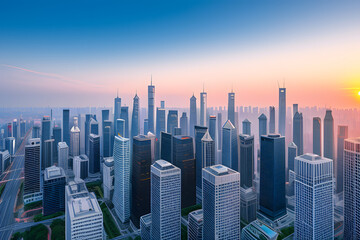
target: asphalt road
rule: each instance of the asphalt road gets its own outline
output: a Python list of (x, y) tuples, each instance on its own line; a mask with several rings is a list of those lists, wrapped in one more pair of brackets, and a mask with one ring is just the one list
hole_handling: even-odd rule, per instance
[(24, 157), (25, 145), (30, 135), (31, 131), (29, 131), (26, 136), (24, 141), (19, 147), (16, 153), (12, 164), (10, 167), (9, 173), (0, 181), (7, 181), (7, 183), (0, 199), (0, 240), (6, 240), (10, 238), (12, 233), (12, 229), (5, 228), (14, 223), (14, 212), (15, 202), (18, 191), (21, 184), (21, 180), (20, 177), (23, 170), (24, 162)]

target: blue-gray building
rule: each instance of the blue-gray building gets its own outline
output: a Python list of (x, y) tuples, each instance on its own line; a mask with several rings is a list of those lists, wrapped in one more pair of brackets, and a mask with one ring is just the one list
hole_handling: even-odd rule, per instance
[(100, 137), (99, 135), (91, 134), (89, 136), (89, 172), (93, 174), (99, 172), (100, 172)]
[(180, 121), (181, 135), (183, 135), (187, 136), (188, 134), (188, 119), (186, 113), (187, 112), (183, 112), (181, 118), (180, 116)]
[(115, 122), (115, 126), (116, 130), (115, 132), (115, 136), (120, 136), (118, 135), (125, 137), (125, 120), (123, 119), (117, 119)]
[(197, 113), (196, 102), (196, 98), (193, 93), (193, 95), (190, 99), (190, 136), (194, 137), (195, 135), (195, 127), (197, 124)]
[(242, 123), (243, 130), (243, 134), (246, 135), (251, 135), (251, 122), (247, 119), (245, 119)]
[(54, 158), (53, 156), (54, 163), (58, 163), (58, 152), (57, 147), (59, 142), (61, 142), (61, 127), (55, 126), (53, 129), (52, 138), (53, 136), (54, 142), (54, 146), (53, 144), (54, 150)]
[(270, 106), (269, 109), (269, 113), (270, 117), (269, 122), (269, 133), (275, 133), (275, 108), (274, 106)]
[(313, 120), (313, 153), (318, 155), (321, 156), (322, 156), (322, 149), (321, 130), (321, 118), (317, 117), (314, 117)]
[(64, 143), (65, 141), (67, 145), (70, 146), (70, 110), (68, 109), (63, 109), (63, 115), (62, 126), (63, 135), (62, 137)]
[(326, 110), (326, 114), (324, 120), (324, 156), (325, 158), (334, 159), (334, 120), (332, 114), (332, 110), (328, 110), (330, 109)]
[(303, 155), (303, 118), (302, 113), (296, 112), (293, 119), (293, 141), (298, 148), (298, 155)]
[(259, 121), (259, 140), (260, 140), (262, 135), (267, 135), (267, 118), (265, 114), (261, 114), (258, 119)]
[(41, 146), (42, 150), (41, 161), (42, 170), (43, 170), (47, 167), (45, 163), (46, 159), (45, 152), (45, 141), (51, 139), (51, 132), (50, 128), (51, 126), (50, 117), (48, 116), (44, 116), (42, 120), (41, 131)]
[(166, 124), (165, 113), (165, 109), (161, 108), (157, 108), (156, 117), (156, 137), (159, 138), (160, 138), (161, 132), (165, 132), (166, 130), (165, 128)]
[(151, 213), (141, 216), (140, 221), (140, 232), (141, 240), (151, 240), (151, 230), (152, 220)]
[(235, 94), (234, 92), (230, 92), (229, 94), (228, 92), (228, 120), (230, 120), (230, 121), (234, 126), (235, 122)]
[(241, 179), (240, 183), (242, 188), (249, 188), (253, 187), (254, 169), (254, 136), (244, 135), (245, 134), (240, 134), (239, 138), (240, 152), (240, 173)]
[(337, 153), (336, 172), (336, 189), (337, 193), (339, 193), (343, 191), (343, 184), (344, 158), (344, 143), (346, 138), (347, 140), (348, 136), (348, 126), (346, 126), (340, 125), (342, 126), (338, 126), (337, 143)]
[(200, 209), (189, 213), (188, 218), (188, 240), (202, 240), (203, 238), (203, 211), (204, 210)]
[(211, 115), (210, 117), (209, 115), (209, 133), (213, 141), (216, 142), (216, 117), (215, 115)]
[(61, 211), (64, 212), (65, 210), (65, 194), (66, 176), (64, 171), (61, 167), (52, 166), (45, 169), (44, 173), (43, 192), (43, 215), (45, 216), (53, 214)]
[(228, 120), (224, 125), (222, 129), (223, 129), (222, 134), (222, 164), (236, 171), (239, 171), (239, 166), (238, 145), (238, 138), (236, 129), (232, 123)]
[(280, 136), (285, 136), (286, 132), (286, 88), (279, 88), (279, 125), (279, 133), (282, 135)]
[(136, 94), (133, 100), (133, 107), (132, 116), (131, 133), (131, 142), (133, 138), (133, 137), (139, 135), (140, 133), (140, 119), (139, 112), (140, 104), (140, 100), (137, 94)]
[(121, 107), (121, 112), (120, 119), (123, 119), (125, 122), (125, 135), (121, 135), (124, 136), (126, 136), (124, 137), (129, 138), (129, 116), (128, 111), (129, 107), (128, 106), (125, 106)]
[(167, 124), (167, 133), (175, 134), (174, 133), (174, 129), (178, 127), (178, 111), (176, 110), (170, 110), (168, 111)]
[(195, 149), (196, 169), (196, 190), (197, 204), (201, 203), (202, 189), (202, 171), (203, 165), (202, 158), (203, 160), (202, 147), (202, 139), (207, 131), (209, 131), (207, 127), (200, 126), (196, 126), (194, 127), (195, 133)]
[(200, 126), (206, 126), (207, 110), (207, 93), (206, 93), (203, 88), (203, 92), (200, 93)]
[[(114, 98), (114, 117), (113, 121), (115, 125), (116, 121), (116, 120), (122, 118), (121, 115), (121, 108), (122, 110), (121, 103), (121, 98), (118, 97), (118, 94), (116, 98)], [(114, 127), (114, 131), (115, 133), (118, 132), (116, 124)]]
[[(153, 133), (155, 132), (154, 125), (154, 119), (155, 101), (155, 87), (156, 86), (152, 85), (152, 78), (151, 80), (151, 85), (148, 86), (148, 123), (148, 131), (151, 131), (149, 132)], [(148, 132), (144, 133), (147, 134), (147, 133)]]
[(103, 122), (103, 157), (110, 157), (112, 152), (112, 133), (111, 129), (112, 123), (110, 120), (106, 120), (104, 121)]
[(220, 111), (217, 115), (217, 128), (218, 132), (217, 137), (217, 147), (220, 151), (222, 147), (222, 145), (221, 147), (222, 143), (222, 115)]

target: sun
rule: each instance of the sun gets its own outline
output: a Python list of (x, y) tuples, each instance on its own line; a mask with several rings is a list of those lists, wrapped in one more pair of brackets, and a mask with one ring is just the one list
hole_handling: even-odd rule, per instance
[(359, 97), (360, 95), (360, 90), (358, 93)]

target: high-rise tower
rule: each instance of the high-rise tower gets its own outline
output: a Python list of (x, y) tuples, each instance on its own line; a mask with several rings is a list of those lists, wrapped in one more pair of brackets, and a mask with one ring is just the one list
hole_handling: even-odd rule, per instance
[(203, 92), (200, 93), (200, 126), (206, 126), (207, 110), (207, 93), (206, 93), (203, 88)]
[(196, 101), (196, 97), (193, 95), (190, 99), (190, 136), (194, 137), (195, 135), (194, 133), (195, 129), (194, 129), (197, 124), (197, 116)]
[(131, 133), (131, 142), (133, 138), (133, 137), (139, 135), (140, 133), (140, 115), (139, 117), (140, 101), (138, 95), (136, 94), (133, 100), (133, 107), (132, 116)]
[(148, 87), (148, 131), (152, 132), (150, 133), (155, 133), (154, 128), (154, 119), (155, 101), (155, 87), (152, 83), (152, 76), (151, 79), (151, 83)]
[(321, 132), (321, 118), (317, 117), (314, 117), (313, 120), (313, 153), (318, 155), (321, 156), (322, 154), (322, 149)]
[(282, 135), (280, 136), (285, 136), (286, 132), (286, 88), (279, 88), (279, 133)]
[(237, 124), (235, 122), (235, 94), (234, 92), (230, 92), (229, 94), (228, 92), (228, 120), (230, 120), (233, 125)]
[(324, 156), (325, 158), (334, 159), (334, 120), (332, 114), (332, 110), (328, 110), (330, 109), (326, 110), (326, 114), (324, 120)]

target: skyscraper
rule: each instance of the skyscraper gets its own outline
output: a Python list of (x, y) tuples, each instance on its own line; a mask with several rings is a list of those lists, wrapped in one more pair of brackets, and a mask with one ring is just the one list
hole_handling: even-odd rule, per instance
[(80, 155), (73, 158), (73, 171), (76, 179), (77, 178), (85, 179), (88, 177), (89, 169), (89, 158), (84, 154)]
[(239, 239), (240, 235), (240, 174), (233, 170), (222, 165), (215, 165), (213, 166), (204, 168), (202, 171), (203, 185), (203, 198), (202, 202), (203, 212), (203, 239)]
[(209, 118), (209, 133), (213, 141), (216, 142), (216, 117), (215, 115), (211, 115)]
[(295, 158), (295, 171), (296, 175), (295, 186), (295, 196), (296, 200), (295, 215), (295, 230), (294, 235), (295, 239), (334, 239), (334, 211), (333, 188), (333, 161), (330, 159), (323, 158), (313, 154), (306, 154)]
[(232, 123), (228, 120), (223, 126), (222, 137), (223, 142), (222, 143), (222, 164), (236, 171), (239, 171), (239, 166), (238, 145), (238, 138), (236, 129)]
[(279, 133), (282, 135), (280, 136), (285, 136), (286, 130), (286, 88), (279, 88)]
[(221, 147), (222, 143), (222, 115), (220, 111), (217, 115), (217, 121), (218, 135), (217, 133), (218, 137), (217, 146), (220, 151), (222, 147), (222, 145)]
[(133, 148), (132, 177), (132, 198), (131, 219), (134, 225), (138, 228), (140, 225), (140, 217), (146, 214), (150, 213), (150, 173), (151, 165), (155, 159), (155, 137), (152, 133), (148, 133), (148, 135), (139, 135), (134, 137), (133, 142)]
[(149, 132), (148, 123), (148, 119), (144, 119), (144, 130), (143, 134), (145, 135)]
[(40, 126), (38, 125), (34, 125), (32, 131), (32, 138), (38, 138), (42, 137), (40, 135)]
[(285, 137), (278, 134), (269, 134), (269, 135), (261, 137), (261, 142), (260, 149), (261, 147), (260, 181), (260, 213), (271, 220), (275, 220), (285, 215), (286, 213), (285, 188)]
[[(25, 135), (26, 131), (26, 121), (21, 119), (20, 122), (20, 136), (22, 139)], [(61, 131), (60, 133), (60, 139), (61, 137)]]
[(200, 93), (200, 126), (206, 126), (207, 110), (207, 93), (203, 90), (204, 91)]
[(360, 180), (359, 176), (360, 166), (360, 138), (353, 138), (351, 139), (346, 139), (344, 145), (345, 146), (344, 151), (344, 234), (343, 239), (355, 240), (360, 238)]
[(295, 158), (299, 155), (297, 151), (298, 149), (295, 143), (293, 142), (291, 142), (288, 146), (288, 169), (286, 173), (287, 178), (288, 180), (288, 175), (289, 175), (288, 171), (295, 171), (294, 165), (295, 161)]
[(63, 138), (62, 138), (64, 142), (66, 142), (67, 145), (70, 146), (70, 110), (68, 109), (63, 109), (63, 117), (62, 124)]
[(175, 134), (174, 133), (174, 129), (178, 127), (178, 111), (176, 110), (169, 110), (167, 120), (167, 133)]
[(99, 135), (91, 134), (89, 136), (89, 172), (93, 174), (99, 172), (100, 170), (100, 137)]
[(126, 136), (124, 137), (129, 138), (129, 116), (128, 111), (129, 107), (128, 106), (125, 106), (121, 107), (121, 113), (120, 118), (123, 119), (124, 119), (125, 123), (125, 135), (122, 136)]
[(202, 139), (201, 138), (202, 149), (201, 147), (202, 159), (202, 168), (211, 166), (215, 165), (215, 150), (216, 150), (215, 146), (215, 142), (211, 137), (208, 130), (206, 132)]
[(133, 100), (133, 107), (132, 116), (131, 133), (131, 142), (133, 138), (133, 137), (139, 135), (140, 133), (140, 115), (139, 117), (140, 101), (138, 95), (136, 94)]
[(66, 143), (67, 142), (59, 142), (57, 147), (58, 149), (58, 163), (60, 167), (66, 171), (67, 169), (68, 171), (68, 165), (69, 153), (69, 149)]
[(172, 144), (173, 138), (171, 133), (161, 132), (161, 145), (160, 149), (161, 153), (160, 154), (160, 158), (169, 162), (172, 162), (172, 152), (173, 142)]
[(251, 135), (251, 122), (247, 119), (245, 119), (242, 123), (243, 130), (243, 134), (246, 135)]
[(202, 157), (203, 156), (202, 151), (202, 139), (205, 134), (208, 130), (209, 129), (207, 127), (197, 126), (194, 127), (195, 133), (195, 149), (196, 169), (196, 190), (197, 204), (201, 203), (202, 189), (202, 170), (203, 166)]
[(344, 160), (344, 142), (348, 137), (348, 126), (338, 126), (337, 145), (337, 152), (336, 171), (336, 189), (337, 193), (339, 193), (343, 191), (343, 180)]
[(110, 157), (112, 152), (112, 143), (111, 145), (112, 139), (112, 132), (111, 127), (112, 123), (110, 120), (106, 120), (102, 123), (104, 124), (103, 133), (103, 157)]
[(270, 120), (269, 121), (269, 133), (275, 133), (275, 108), (274, 106), (270, 106), (269, 109)]
[(56, 125), (53, 129), (53, 133), (54, 145), (53, 144), (54, 150), (54, 163), (58, 163), (58, 148), (57, 150), (58, 143), (62, 141), (61, 138), (61, 128), (57, 126)]
[[(114, 97), (114, 121), (113, 119), (114, 124), (116, 123), (117, 119), (121, 119), (122, 118), (121, 115), (121, 108), (122, 110), (121, 103), (121, 98), (118, 97), (118, 93), (115, 99)], [(114, 128), (114, 132), (118, 132), (117, 127), (115, 124)]]
[(150, 212), (149, 214), (148, 214), (141, 216), (140, 221), (140, 232), (141, 240), (151, 240), (151, 234), (152, 216)]
[(188, 218), (188, 240), (202, 240), (203, 238), (203, 210), (201, 209), (197, 210), (196, 210), (189, 213)]
[(40, 175), (41, 177), (40, 170), (40, 141), (39, 137), (34, 139), (30, 139), (28, 143), (25, 147), (24, 168), (24, 204), (41, 200), (42, 198), (42, 194), (40, 188)]
[(157, 160), (151, 167), (151, 212), (152, 216), (151, 235), (151, 239), (168, 239), (181, 240), (181, 170), (165, 160)]
[(42, 148), (41, 146), (42, 152), (41, 157), (42, 161), (41, 159), (42, 166), (41, 169), (44, 170), (45, 168), (45, 141), (51, 139), (50, 124), (50, 117), (48, 116), (44, 116), (42, 120), (41, 127), (41, 142)]
[(326, 114), (324, 120), (324, 156), (325, 158), (334, 159), (334, 120), (332, 116), (332, 110), (328, 110), (330, 109), (326, 110)]
[(19, 125), (17, 119), (14, 119), (12, 123), (12, 131), (13, 131), (12, 135), (16, 140), (17, 142), (18, 138), (18, 131)]
[(92, 118), (92, 114), (86, 114), (85, 117), (85, 124), (84, 126), (85, 130), (84, 128), (85, 140), (84, 138), (85, 142), (85, 154), (88, 154), (89, 137), (90, 131), (90, 122)]
[(65, 192), (66, 176), (64, 171), (61, 167), (52, 166), (45, 169), (44, 173), (43, 194), (43, 215), (45, 216), (56, 213), (61, 211), (65, 211)]
[(109, 158), (104, 158), (103, 167), (103, 183), (104, 199), (110, 200), (111, 201), (113, 196), (114, 186), (114, 161), (113, 157), (107, 157)]
[(303, 118), (302, 113), (296, 112), (293, 119), (293, 141), (298, 148), (298, 155), (303, 155)]
[(54, 164), (54, 139), (50, 139), (45, 141), (44, 140), (43, 148), (43, 152), (44, 154), (42, 160), (42, 165), (41, 169), (44, 170)]
[(261, 114), (258, 119), (259, 121), (259, 138), (260, 140), (262, 135), (267, 135), (267, 118), (265, 114)]
[(165, 101), (163, 99), (160, 103), (161, 108), (165, 109)]
[(78, 126), (77, 119), (78, 118), (74, 117), (74, 126), (71, 128), (70, 133), (70, 152), (71, 156), (76, 156), (80, 155), (80, 130)]
[(90, 129), (89, 134), (95, 134), (99, 135), (99, 125), (96, 119), (92, 118), (90, 121), (89, 125)]
[(193, 93), (193, 95), (190, 99), (190, 136), (194, 137), (195, 135), (195, 127), (197, 124), (197, 115), (196, 102), (196, 98)]
[(130, 217), (130, 184), (131, 168), (129, 139), (119, 136), (115, 136), (114, 147), (114, 172), (115, 176), (114, 193), (113, 202), (115, 210), (119, 218), (123, 223), (128, 221)]
[(241, 179), (240, 183), (242, 188), (250, 188), (253, 186), (254, 166), (254, 136), (244, 135), (245, 134), (240, 134), (239, 138), (240, 152), (240, 175)]
[(152, 85), (152, 77), (151, 79), (151, 85), (148, 86), (148, 131), (151, 131), (149, 132), (154, 133), (154, 116), (155, 102), (154, 97), (155, 99), (155, 86)]
[(188, 119), (186, 113), (187, 112), (183, 112), (181, 118), (180, 117), (180, 122), (181, 134), (187, 136), (188, 134)]
[(235, 94), (234, 92), (230, 92), (229, 94), (228, 92), (228, 121), (229, 119), (234, 126), (235, 124)]
[(321, 132), (321, 118), (317, 117), (314, 117), (313, 120), (313, 153), (318, 155), (321, 156), (322, 154), (322, 149)]
[(115, 127), (116, 129), (114, 137), (115, 136), (120, 136), (118, 135), (125, 137), (125, 120), (123, 119), (117, 119), (115, 123)]
[(160, 138), (160, 133), (166, 131), (165, 127), (166, 123), (165, 116), (165, 109), (161, 108), (157, 108), (156, 117), (156, 137), (159, 138)]

